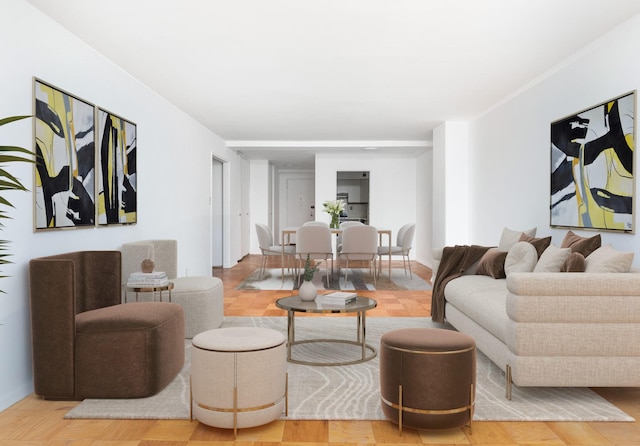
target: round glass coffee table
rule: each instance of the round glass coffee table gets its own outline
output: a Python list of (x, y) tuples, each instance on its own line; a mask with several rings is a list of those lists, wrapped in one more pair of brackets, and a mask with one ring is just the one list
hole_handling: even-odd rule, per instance
[[(292, 296), (278, 299), (275, 303), (277, 307), (287, 311), (287, 333), (288, 337), (287, 350), (287, 360), (293, 363), (318, 366), (336, 366), (356, 364), (368, 361), (376, 357), (377, 353), (375, 348), (366, 343), (366, 311), (377, 307), (377, 302), (373, 299), (359, 296), (352, 302), (345, 305), (327, 304), (322, 303), (321, 295), (318, 295), (316, 301), (302, 301), (299, 296)], [(356, 340), (338, 339), (308, 339), (295, 341), (295, 313), (319, 313), (324, 314), (347, 313), (356, 313), (357, 325), (357, 331)], [(292, 347), (298, 345), (307, 343), (341, 343), (355, 345), (361, 348), (361, 354), (353, 360), (334, 362), (318, 362), (292, 359)]]

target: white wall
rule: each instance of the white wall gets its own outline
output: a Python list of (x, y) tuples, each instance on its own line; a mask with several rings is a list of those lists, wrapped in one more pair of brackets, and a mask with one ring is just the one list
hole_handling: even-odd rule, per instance
[[(635, 16), (576, 55), (573, 59), (538, 83), (470, 124), (470, 182), (472, 186), (470, 204), (470, 238), (474, 243), (497, 244), (502, 228), (525, 229), (536, 225), (539, 236), (553, 235), (553, 244), (559, 245), (568, 230), (549, 227), (550, 162), (550, 122), (636, 89), (640, 86), (640, 16)], [(640, 241), (637, 235), (601, 231), (603, 244), (610, 243), (617, 249), (636, 252), (635, 266), (640, 263)], [(636, 178), (635, 200), (640, 199)], [(590, 231), (575, 231), (583, 235), (593, 235)]]
[(256, 254), (260, 254), (259, 244), (255, 224), (258, 223), (271, 227), (270, 217), (271, 215), (271, 176), (270, 178), (271, 167), (268, 160), (252, 160), (249, 162), (250, 168), (250, 184), (249, 188), (250, 192), (250, 253)]
[[(0, 279), (0, 288), (7, 293), (0, 296), (0, 411), (32, 392), (31, 347), (28, 290), (28, 260), (35, 257), (82, 249), (118, 249), (124, 242), (148, 238), (176, 238), (179, 246), (178, 272), (183, 273), (187, 268), (190, 275), (211, 275), (211, 212), (209, 203), (211, 187), (211, 154), (226, 162), (226, 179), (236, 172), (237, 156), (226, 148), (224, 141), (125, 73), (23, 0), (15, 0), (3, 5), (0, 17), (0, 57), (3, 67), (0, 71), (0, 117), (32, 113), (32, 76), (36, 77), (135, 122), (138, 130), (138, 221), (137, 225), (33, 232), (33, 197), (31, 192), (11, 192), (9, 198), (17, 207), (9, 213), (14, 219), (4, 220), (0, 238), (10, 240), (13, 264), (0, 268), (1, 272), (12, 277)], [(33, 148), (31, 122), (22, 122), (3, 127), (0, 133), (2, 143)], [(8, 169), (30, 187), (34, 183), (32, 166), (16, 165)], [(229, 192), (228, 200), (233, 201), (235, 192)]]
[(468, 124), (464, 122), (445, 122), (433, 131), (433, 164), (434, 168), (433, 179), (434, 206), (432, 215), (433, 219), (433, 246), (440, 247), (456, 244), (463, 244), (468, 243), (469, 233), (469, 196), (470, 192), (469, 173), (469, 155)]
[[(393, 234), (393, 240), (395, 244), (398, 229), (403, 225), (410, 222), (416, 222), (417, 215), (416, 202), (417, 187), (416, 178), (416, 156), (405, 156), (378, 154), (364, 154), (359, 156), (334, 154), (318, 154), (315, 161), (316, 183), (315, 191), (316, 215), (316, 220), (330, 222), (330, 218), (328, 214), (322, 211), (322, 202), (329, 200), (335, 200), (337, 187), (337, 171), (369, 171), (370, 184), (369, 203), (370, 220), (369, 224), (380, 228), (391, 229)], [(415, 252), (411, 251), (411, 257), (415, 259)], [(414, 245), (419, 242), (417, 234)]]
[(434, 196), (433, 189), (433, 160), (434, 154), (433, 150), (429, 150), (417, 157), (416, 162), (416, 231), (413, 250), (416, 261), (428, 266), (432, 266), (433, 234), (433, 200)]

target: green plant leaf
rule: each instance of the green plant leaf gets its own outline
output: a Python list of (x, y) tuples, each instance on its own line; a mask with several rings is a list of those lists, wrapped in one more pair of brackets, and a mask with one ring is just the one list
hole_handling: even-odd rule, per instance
[[(9, 145), (0, 145), (0, 191), (15, 190), (20, 190), (25, 191), (27, 190), (20, 180), (6, 170), (4, 165), (19, 162), (25, 162), (34, 163), (36, 155), (31, 151), (25, 148)], [(0, 265), (4, 265), (12, 263), (8, 258), (12, 255), (8, 250), (10, 241), (6, 240), (0, 240)], [(31, 115), (20, 115), (0, 119), (0, 126), (23, 119), (31, 118)], [(0, 195), (0, 206), (4, 206), (14, 208), (13, 204), (4, 197)], [(5, 209), (0, 209), (0, 219), (11, 218)], [(0, 278), (9, 277), (0, 274)], [(0, 228), (5, 226), (0, 222)], [(0, 293), (5, 293), (1, 289)], [(26, 156), (18, 156), (21, 154)]]
[(0, 119), (0, 126), (4, 125), (8, 123), (32, 117), (32, 115), (17, 115), (19, 116), (14, 116)]
[[(33, 155), (33, 152), (25, 148), (24, 148), (17, 146), (8, 146), (0, 145), (0, 152), (17, 152), (24, 153), (29, 155)], [(25, 158), (24, 161), (32, 161), (32, 160)]]

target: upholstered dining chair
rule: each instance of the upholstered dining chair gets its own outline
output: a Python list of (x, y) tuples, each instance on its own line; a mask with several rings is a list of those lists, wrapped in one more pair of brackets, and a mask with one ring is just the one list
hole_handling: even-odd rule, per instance
[[(324, 260), (325, 264), (326, 278), (327, 287), (329, 287), (330, 274), (333, 270), (333, 259), (332, 234), (329, 226), (313, 225), (304, 225), (296, 230), (296, 257), (301, 262), (306, 261), (307, 254), (311, 260)], [(331, 259), (331, 270), (327, 264)], [(298, 277), (298, 284), (300, 281), (300, 277)]]
[[(402, 226), (397, 233), (396, 245), (391, 247), (384, 245), (378, 247), (377, 252), (378, 252), (379, 270), (381, 269), (381, 260), (383, 256), (402, 256), (405, 275), (408, 267), (410, 278), (412, 278), (411, 266), (409, 256), (409, 252), (412, 247), (413, 240), (415, 232), (415, 224), (410, 223)], [(388, 253), (390, 249), (392, 253)]]
[(339, 256), (340, 263), (346, 259), (345, 272), (345, 283), (348, 279), (348, 270), (350, 261), (365, 261), (369, 263), (369, 268), (375, 284), (376, 280), (375, 260), (378, 254), (378, 231), (376, 227), (368, 225), (355, 225), (344, 228), (342, 235), (342, 247)]
[(329, 227), (329, 223), (321, 221), (308, 221), (303, 223), (303, 226), (320, 226)]
[(294, 245), (287, 245), (283, 246), (274, 244), (274, 241), (272, 233), (268, 226), (256, 222), (256, 228), (260, 249), (262, 253), (262, 260), (260, 268), (260, 279), (262, 279), (266, 266), (269, 257), (273, 257), (275, 256), (282, 257), (283, 253), (285, 257), (280, 260), (283, 262), (288, 259), (288, 266), (290, 270), (293, 269), (296, 251)]
[[(351, 226), (359, 226), (364, 225), (362, 222), (358, 221), (345, 221), (341, 223), (340, 222), (339, 229), (344, 230), (344, 228)], [(340, 232), (337, 236), (336, 241), (336, 252), (339, 256), (339, 254), (341, 250), (342, 239), (342, 235)]]

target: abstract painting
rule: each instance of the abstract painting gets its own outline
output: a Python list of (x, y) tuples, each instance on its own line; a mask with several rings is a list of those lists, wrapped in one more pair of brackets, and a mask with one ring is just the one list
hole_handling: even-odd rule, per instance
[(98, 112), (98, 219), (99, 225), (130, 224), (137, 222), (137, 168), (136, 164), (137, 142), (137, 125), (100, 108)]
[(633, 209), (634, 190), (635, 98), (635, 91), (551, 123), (551, 187), (550, 226), (634, 232)]
[(34, 78), (34, 108), (35, 114), (34, 129), (35, 149), (37, 156), (35, 167), (35, 230), (89, 226), (95, 226), (95, 120), (94, 105)]

